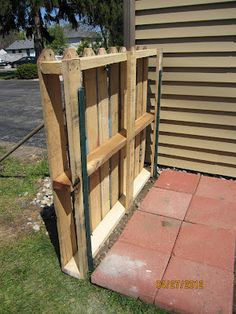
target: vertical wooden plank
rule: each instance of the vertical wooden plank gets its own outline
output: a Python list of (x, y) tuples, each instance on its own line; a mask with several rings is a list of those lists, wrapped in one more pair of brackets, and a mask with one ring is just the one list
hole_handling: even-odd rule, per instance
[[(143, 60), (142, 58), (137, 60), (137, 71), (136, 78), (137, 76), (136, 87), (136, 108), (135, 119), (137, 119), (141, 116), (142, 112), (143, 91)], [(135, 151), (134, 170), (134, 177), (135, 177), (139, 174), (140, 166), (140, 132), (135, 138)], [(138, 49), (136, 50), (139, 50), (139, 46)]]
[(123, 25), (124, 33), (124, 46), (128, 49), (130, 49), (135, 46), (135, 0), (123, 0), (123, 19), (124, 27)]
[(132, 204), (133, 200), (133, 195), (134, 173), (134, 139), (135, 131), (134, 133), (135, 119), (135, 109), (136, 87), (136, 59), (134, 49), (130, 49), (132, 50), (127, 53), (127, 96), (126, 119), (127, 140), (126, 151), (126, 198), (125, 203), (126, 211), (128, 211)]
[[(97, 95), (97, 80), (96, 69), (84, 70), (84, 82), (86, 98), (86, 119), (87, 137), (87, 141), (88, 153), (98, 147), (99, 143), (98, 120)], [(99, 169), (94, 173), (90, 177), (90, 206), (91, 216), (90, 214), (91, 222), (91, 230), (93, 231), (102, 219), (101, 204), (101, 199), (100, 174)], [(84, 56), (89, 56), (94, 55), (94, 51), (90, 48), (86, 48), (85, 51)]]
[(162, 70), (162, 63), (163, 55), (161, 50), (157, 50), (156, 65), (156, 74), (155, 93), (155, 101), (154, 116), (155, 116), (154, 120), (153, 135), (153, 139), (151, 149), (152, 149), (151, 164), (151, 175), (154, 176), (156, 171), (155, 167), (156, 167), (155, 163), (157, 160), (155, 162), (155, 153), (157, 153), (158, 135), (159, 128), (160, 110), (160, 94), (161, 84), (160, 77)]
[[(111, 136), (114, 136), (118, 132), (119, 126), (119, 64), (113, 64), (109, 66), (109, 73), (110, 95), (110, 122), (111, 126), (110, 128), (111, 132)], [(117, 153), (111, 158), (110, 163), (111, 175), (110, 180), (111, 178), (111, 207), (113, 207), (119, 198), (119, 153)], [(109, 49), (109, 53), (117, 53), (117, 49), (113, 47)]]
[[(120, 129), (126, 129), (126, 123), (127, 103), (127, 62), (124, 62), (120, 63), (120, 119), (119, 117), (120, 125)], [(120, 192), (121, 195), (125, 195), (126, 179), (126, 147), (124, 147), (120, 152), (120, 170), (119, 174)], [(119, 52), (126, 52), (126, 48), (125, 47), (121, 47)]]
[[(99, 145), (103, 144), (107, 140), (109, 139), (109, 106), (108, 83), (107, 72), (106, 67), (98, 67), (97, 70), (97, 80), (98, 102), (98, 113), (99, 135)], [(101, 203), (102, 217), (103, 219), (110, 209), (110, 191), (109, 164), (108, 160), (105, 164), (100, 167), (101, 191)], [(102, 55), (106, 54), (105, 48), (100, 48), (97, 55)]]
[[(49, 167), (51, 180), (55, 179), (65, 171), (69, 169), (69, 165), (67, 157), (67, 140), (65, 132), (64, 119), (64, 115), (62, 101), (60, 80), (58, 75), (43, 75), (39, 69), (39, 80), (43, 109), (47, 146)], [(61, 264), (62, 268), (66, 265), (77, 251), (77, 245), (76, 240), (74, 218), (72, 212), (72, 205), (70, 192), (66, 190), (54, 190), (53, 195), (55, 208), (57, 219), (58, 236), (59, 240), (61, 260)], [(38, 64), (42, 61), (51, 61), (55, 60), (54, 53), (51, 49), (44, 49), (38, 60)]]
[(69, 144), (70, 160), (72, 180), (72, 184), (76, 185), (77, 181), (81, 181), (74, 193), (74, 210), (76, 222), (76, 226), (78, 249), (78, 253), (77, 258), (78, 258), (80, 274), (82, 278), (85, 278), (88, 270), (87, 248), (86, 237), (86, 232), (84, 215), (83, 196), (82, 189), (83, 191), (83, 183), (81, 171), (81, 159), (80, 136), (79, 124), (78, 101), (78, 91), (82, 83), (82, 75), (81, 73), (79, 59), (70, 59), (76, 56), (78, 57), (74, 49), (68, 49), (65, 53), (62, 62), (62, 70), (64, 81), (65, 106), (66, 112), (66, 118)]
[[(143, 58), (143, 82), (142, 87), (143, 85), (142, 92), (142, 113), (143, 115), (146, 111), (147, 113), (147, 92), (148, 74), (148, 58)], [(143, 169), (144, 165), (145, 156), (146, 140), (146, 129), (142, 131), (140, 135), (140, 143), (141, 141), (140, 148), (140, 156), (141, 154), (140, 163), (140, 171)]]

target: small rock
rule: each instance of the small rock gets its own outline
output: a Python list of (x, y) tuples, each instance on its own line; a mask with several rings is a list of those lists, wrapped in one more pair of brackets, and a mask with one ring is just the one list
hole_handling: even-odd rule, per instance
[(28, 192), (26, 192), (22, 195), (25, 196), (26, 196), (30, 193)]
[(27, 218), (28, 221), (32, 221), (32, 218), (30, 217)]
[(32, 222), (27, 222), (27, 225), (32, 225)]
[(37, 224), (36, 223), (33, 227), (33, 229), (37, 232), (40, 230), (40, 226)]

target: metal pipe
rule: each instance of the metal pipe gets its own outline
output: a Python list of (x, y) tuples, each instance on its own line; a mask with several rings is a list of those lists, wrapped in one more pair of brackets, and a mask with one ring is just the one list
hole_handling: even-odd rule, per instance
[(80, 139), (81, 157), (82, 179), (83, 202), (84, 208), (85, 225), (86, 233), (87, 256), (88, 262), (88, 268), (90, 272), (93, 271), (94, 266), (93, 265), (93, 261), (91, 243), (90, 219), (89, 196), (89, 179), (87, 169), (87, 153), (86, 144), (85, 121), (85, 101), (84, 88), (80, 88), (78, 93), (79, 113), (79, 119)]
[(157, 165), (158, 155), (159, 137), (159, 133), (160, 115), (160, 111), (161, 93), (162, 73), (162, 70), (159, 70), (158, 90), (157, 108), (156, 117), (156, 123), (155, 138), (155, 142), (154, 159), (154, 167), (153, 174), (154, 178), (157, 178)]
[(13, 148), (0, 158), (0, 162), (4, 161), (7, 157), (11, 155), (14, 151), (22, 145), (34, 135), (38, 132), (44, 127), (44, 123), (43, 122), (33, 130), (20, 141), (14, 146), (13, 147)]

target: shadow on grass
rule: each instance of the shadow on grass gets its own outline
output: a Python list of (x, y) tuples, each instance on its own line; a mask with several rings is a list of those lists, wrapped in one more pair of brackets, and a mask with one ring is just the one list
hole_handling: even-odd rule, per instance
[(60, 264), (60, 251), (58, 235), (57, 226), (57, 219), (53, 203), (51, 206), (45, 206), (41, 211), (41, 216), (43, 220), (47, 231), (49, 235), (50, 240), (54, 248), (58, 259)]

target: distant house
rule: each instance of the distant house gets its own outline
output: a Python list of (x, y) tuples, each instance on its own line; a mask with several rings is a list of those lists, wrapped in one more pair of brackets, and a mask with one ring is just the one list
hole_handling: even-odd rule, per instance
[[(34, 40), (25, 39), (27, 40), (17, 40), (5, 49), (7, 53), (4, 57), (4, 60), (12, 62), (17, 60), (25, 56), (35, 56), (34, 44)], [(67, 38), (67, 42), (69, 47), (73, 47), (77, 48), (77, 47), (80, 43), (83, 40), (87, 40), (94, 41), (98, 38), (98, 34), (95, 32), (90, 31), (74, 30), (68, 27), (65, 27), (64, 30), (65, 37)]]
[(34, 41), (32, 40), (27, 39), (25, 40), (17, 40), (11, 44), (11, 45), (4, 49), (10, 54), (22, 54), (25, 56), (35, 56), (34, 43)]
[(97, 32), (88, 31), (71, 29), (72, 28), (66, 27), (65, 26), (64, 31), (65, 37), (67, 38), (67, 42), (69, 46), (69, 47), (73, 47), (77, 48), (77, 47), (81, 42), (83, 40), (87, 40), (94, 41), (99, 37)]
[(27, 40), (17, 40), (11, 44), (11, 45), (6, 48), (5, 47), (5, 51), (8, 53), (2, 58), (6, 61), (12, 62), (17, 60), (23, 57), (28, 56), (35, 56), (34, 43), (34, 42), (35, 41), (26, 39)]

